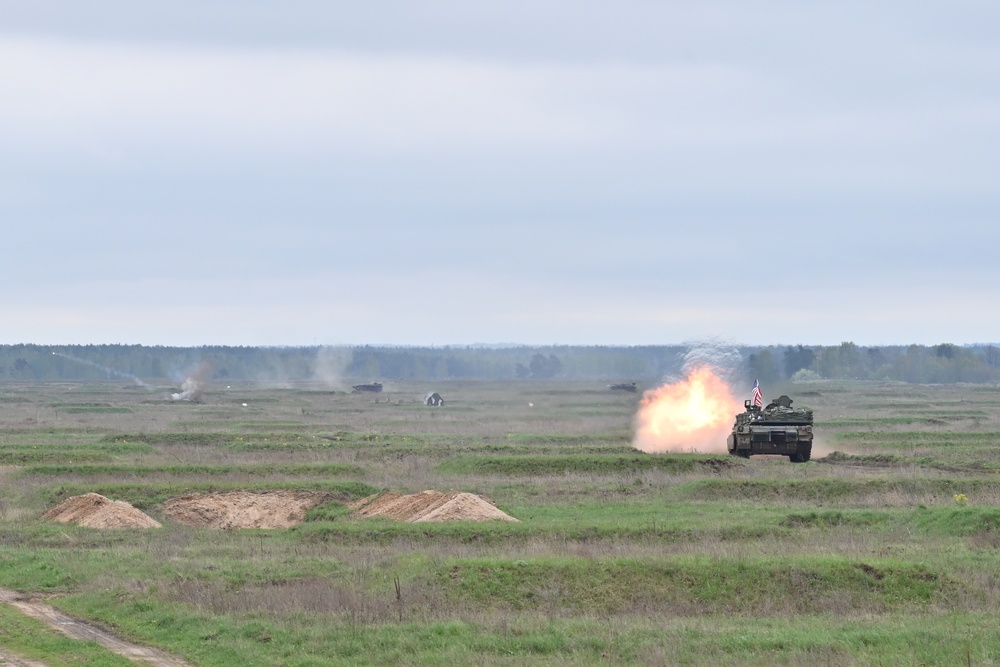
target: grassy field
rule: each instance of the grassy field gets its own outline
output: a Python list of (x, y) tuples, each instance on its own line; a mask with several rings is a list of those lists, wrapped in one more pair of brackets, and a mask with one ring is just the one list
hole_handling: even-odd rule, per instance
[[(1000, 665), (1000, 387), (825, 383), (772, 388), (815, 410), (817, 442), (811, 463), (791, 465), (786, 458), (756, 457), (746, 460), (710, 453), (648, 455), (631, 448), (631, 429), (639, 395), (611, 392), (602, 383), (389, 383), (381, 395), (354, 395), (308, 386), (211, 388), (201, 403), (173, 402), (164, 394), (119, 384), (7, 384), (0, 387), (0, 586), (32, 594), (67, 612), (204, 666), (447, 665)], [(164, 500), (189, 493), (232, 490), (308, 489), (328, 492), (333, 500), (310, 511), (305, 522), (286, 530), (207, 530), (174, 524), (160, 512)], [(466, 491), (484, 495), (521, 522), (415, 524), (351, 517), (343, 504), (382, 489), (399, 492)], [(40, 514), (65, 498), (91, 491), (131, 503), (165, 524), (162, 529), (104, 531), (43, 522)], [(79, 648), (0, 604), (0, 648), (55, 664), (124, 664), (86, 644)], [(445, 396), (445, 407), (429, 408), (420, 400), (431, 389)]]

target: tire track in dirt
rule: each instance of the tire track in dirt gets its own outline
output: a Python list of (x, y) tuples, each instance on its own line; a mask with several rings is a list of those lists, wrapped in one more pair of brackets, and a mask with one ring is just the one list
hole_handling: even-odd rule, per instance
[(0, 651), (0, 667), (49, 667), (43, 663), (16, 657), (7, 653)]
[[(11, 605), (26, 615), (46, 623), (51, 627), (72, 638), (84, 641), (93, 641), (113, 652), (128, 659), (156, 667), (194, 667), (191, 663), (155, 648), (134, 644), (98, 627), (72, 617), (46, 604), (32, 600), (31, 598), (16, 591), (0, 588), (0, 602)], [(10, 660), (13, 667), (46, 667), (41, 663), (29, 662), (0, 654), (0, 667), (6, 667), (4, 660)]]

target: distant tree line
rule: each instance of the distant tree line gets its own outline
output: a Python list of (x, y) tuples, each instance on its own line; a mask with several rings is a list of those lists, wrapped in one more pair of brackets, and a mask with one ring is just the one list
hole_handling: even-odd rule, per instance
[(592, 347), (577, 346), (453, 347), (387, 347), (365, 346), (342, 348), (320, 347), (253, 347), (231, 346), (176, 347), (129, 345), (89, 345), (49, 346), (22, 344), (0, 346), (0, 381), (57, 380), (119, 380), (125, 382), (179, 382), (202, 365), (209, 365), (216, 380), (272, 382), (349, 379), (512, 379), (571, 378), (575, 379), (634, 378), (658, 378), (679, 368), (684, 346)]
[[(179, 382), (199, 368), (208, 367), (215, 380), (275, 382), (360, 380), (509, 379), (529, 380), (551, 378), (654, 382), (681, 371), (687, 346), (620, 346), (400, 347), (254, 347), (232, 346), (177, 347), (130, 345), (91, 345), (49, 346), (24, 344), (0, 346), (0, 381), (115, 381), (145, 383)], [(853, 379), (931, 383), (1000, 383), (1000, 347), (989, 345), (958, 346), (954, 344), (864, 347), (846, 341), (836, 346), (795, 345), (739, 348), (745, 367), (738, 371), (765, 384), (784, 379)]]
[(749, 373), (762, 382), (794, 378), (853, 379), (908, 382), (913, 383), (994, 383), (1000, 381), (1000, 347), (993, 345), (958, 346), (953, 344), (861, 347), (852, 342), (844, 342), (837, 346), (777, 346), (757, 349), (747, 355)]

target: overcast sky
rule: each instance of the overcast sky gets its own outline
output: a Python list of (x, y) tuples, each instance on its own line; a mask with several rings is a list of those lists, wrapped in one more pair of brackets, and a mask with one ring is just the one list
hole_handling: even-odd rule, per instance
[(2, 225), (0, 343), (138, 343), (148, 345), (477, 344), (671, 344), (709, 336), (749, 344), (922, 344), (1000, 341), (1000, 4), (993, 2), (706, 2), (468, 1), (409, 2), (4, 0), (0, 12), (0, 218)]

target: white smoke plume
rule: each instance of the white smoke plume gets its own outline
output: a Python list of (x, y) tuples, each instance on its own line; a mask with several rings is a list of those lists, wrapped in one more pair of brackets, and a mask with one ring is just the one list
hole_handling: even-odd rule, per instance
[(206, 362), (201, 362), (194, 371), (188, 374), (181, 386), (181, 392), (171, 393), (171, 399), (175, 401), (185, 400), (188, 401), (199, 401), (203, 395), (206, 386), (212, 374), (213, 370), (212, 365)]
[(112, 376), (129, 379), (139, 386), (151, 390), (154, 388), (143, 381), (138, 377), (130, 373), (116, 370), (89, 360), (58, 352), (52, 352), (53, 355), (58, 357), (63, 358), (95, 368), (107, 374), (109, 377)]
[(743, 363), (742, 355), (734, 343), (718, 338), (708, 338), (703, 340), (687, 341), (683, 344), (689, 348), (683, 356), (682, 373), (686, 375), (698, 368), (707, 367), (712, 369), (714, 373), (731, 385), (735, 382)]

